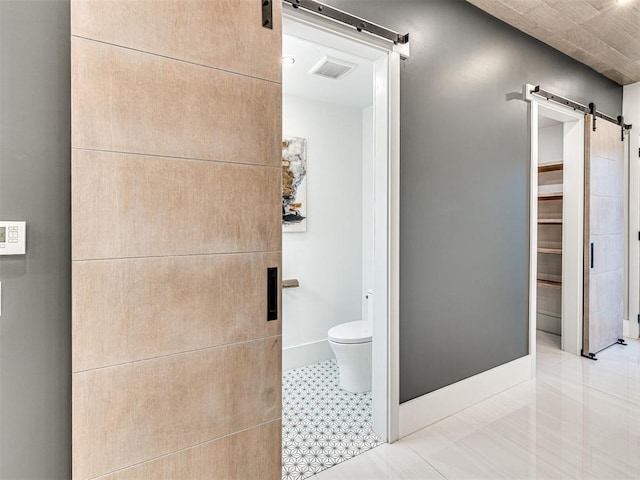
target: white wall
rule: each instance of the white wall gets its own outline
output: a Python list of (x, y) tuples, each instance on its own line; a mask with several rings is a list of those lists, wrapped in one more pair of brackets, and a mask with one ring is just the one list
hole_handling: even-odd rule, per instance
[(283, 289), (283, 366), (284, 370), (330, 358), (332, 354), (326, 341), (328, 329), (337, 324), (363, 318), (363, 267), (363, 167), (363, 111), (358, 108), (349, 108), (287, 95), (283, 95), (283, 135), (307, 138), (308, 155), (307, 186), (307, 233), (283, 233), (283, 279), (294, 278), (299, 280), (300, 288)]
[(548, 163), (561, 161), (563, 156), (563, 125), (559, 122), (557, 125), (541, 128), (539, 130), (539, 163)]
[(362, 294), (363, 315), (366, 315), (367, 309), (365, 296), (367, 291), (372, 290), (374, 285), (374, 169), (373, 157), (374, 153), (374, 144), (373, 105), (362, 110), (362, 154), (363, 152), (362, 176), (363, 228), (362, 259)]
[(638, 153), (640, 146), (640, 83), (624, 86), (623, 95), (623, 115), (626, 123), (633, 125), (629, 138), (630, 159), (629, 168), (629, 182), (628, 229), (629, 233), (628, 244), (628, 319), (625, 323), (624, 334), (637, 339), (640, 333), (639, 324), (635, 321), (640, 311), (640, 250), (635, 231), (640, 231), (640, 169), (638, 163)]

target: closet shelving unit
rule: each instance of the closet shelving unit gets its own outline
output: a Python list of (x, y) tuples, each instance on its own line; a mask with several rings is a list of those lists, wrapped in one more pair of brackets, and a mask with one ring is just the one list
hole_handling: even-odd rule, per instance
[(564, 198), (562, 193), (541, 193), (537, 196), (539, 200), (556, 200)]
[(537, 284), (539, 287), (557, 290), (561, 290), (562, 286), (561, 282), (557, 282), (548, 280), (543, 280), (537, 279)]
[(552, 248), (538, 247), (538, 253), (549, 254), (558, 255), (562, 255), (562, 249), (556, 248)]
[[(562, 228), (562, 208), (560, 202), (557, 214), (552, 217), (539, 217), (537, 221), (538, 225), (550, 226), (552, 228)], [(561, 290), (562, 286), (562, 282), (549, 279), (539, 272), (537, 283), (538, 287), (556, 290)], [(554, 172), (563, 172), (563, 161), (554, 162), (539, 164), (538, 169), (539, 175)], [(544, 202), (563, 199), (563, 192), (546, 192), (538, 194), (538, 202)], [(539, 241), (537, 250), (539, 254), (551, 255), (558, 256), (562, 256), (562, 248), (554, 248), (547, 246), (541, 246)]]
[(561, 225), (563, 222), (561, 218), (560, 219), (548, 218), (541, 218), (539, 219), (538, 220), (538, 224), (544, 224), (555, 225), (553, 224)]
[(541, 164), (539, 164), (538, 168), (538, 172), (541, 173), (555, 171), (562, 171), (563, 169), (563, 164), (562, 160), (557, 162), (552, 162)]

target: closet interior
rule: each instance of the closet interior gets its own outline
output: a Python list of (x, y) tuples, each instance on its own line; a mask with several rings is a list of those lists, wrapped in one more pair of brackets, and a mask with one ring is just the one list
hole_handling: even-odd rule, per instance
[(541, 116), (539, 119), (538, 152), (538, 238), (537, 249), (538, 253), (537, 276), (537, 329), (545, 332), (561, 335), (562, 306), (562, 243), (563, 221), (563, 123)]

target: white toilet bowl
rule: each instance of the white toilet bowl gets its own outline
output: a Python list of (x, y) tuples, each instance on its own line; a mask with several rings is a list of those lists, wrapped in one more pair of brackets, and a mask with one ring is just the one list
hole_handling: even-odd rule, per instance
[(335, 355), (338, 364), (340, 377), (339, 386), (344, 390), (354, 393), (361, 393), (371, 390), (372, 380), (372, 338), (371, 329), (366, 320), (361, 320), (340, 324), (331, 328), (328, 332), (329, 343)]

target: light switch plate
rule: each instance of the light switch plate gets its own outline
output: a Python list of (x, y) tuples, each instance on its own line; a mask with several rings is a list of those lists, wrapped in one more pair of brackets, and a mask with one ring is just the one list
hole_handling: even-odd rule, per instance
[(26, 222), (22, 221), (0, 221), (0, 255), (21, 255), (26, 253)]

